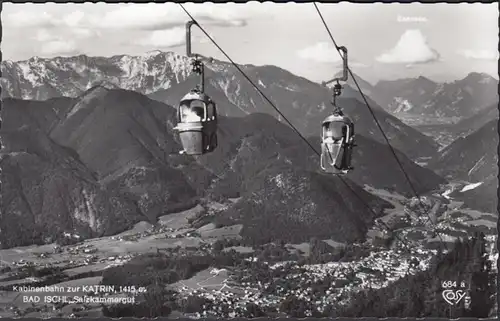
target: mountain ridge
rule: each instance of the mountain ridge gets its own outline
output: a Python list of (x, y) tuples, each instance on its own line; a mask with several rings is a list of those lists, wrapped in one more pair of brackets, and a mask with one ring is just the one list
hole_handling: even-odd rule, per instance
[(422, 76), (416, 78), (403, 79), (387, 81), (379, 81), (372, 87), (373, 97), (378, 103), (388, 111), (394, 114), (403, 113), (440, 117), (471, 117), (490, 105), (498, 101), (498, 80), (485, 73), (470, 72), (465, 78), (449, 82), (439, 83)]
[(464, 191), (452, 193), (451, 197), (464, 201), (466, 205), (472, 208), (481, 210), (493, 213), (497, 213), (498, 196), (497, 192), (498, 184), (498, 154), (497, 150), (498, 140), (498, 118), (489, 121), (480, 128), (465, 136), (457, 139), (441, 151), (439, 157), (429, 163), (427, 167), (431, 169), (435, 172), (448, 179), (463, 180), (472, 183), (475, 187)]
[[(49, 235), (76, 228), (73, 222), (78, 215), (78, 232), (85, 237), (107, 235), (121, 230), (140, 220), (154, 222), (157, 217), (179, 208), (191, 206), (204, 197), (231, 197), (236, 192), (243, 198), (239, 208), (247, 208), (256, 201), (255, 195), (264, 193), (269, 201), (262, 210), (270, 213), (280, 210), (281, 199), (287, 195), (293, 199), (316, 199), (317, 214), (325, 219), (331, 208), (330, 202), (336, 202), (345, 230), (354, 234), (344, 235), (347, 239), (358, 238), (373, 218), (371, 214), (362, 219), (366, 227), (353, 227), (353, 215), (367, 215), (357, 204), (359, 200), (349, 192), (338, 191), (347, 198), (330, 200), (332, 184), (327, 182), (333, 178), (313, 173), (317, 170), (317, 156), (296, 135), (291, 128), (280, 123), (270, 115), (261, 113), (237, 118), (220, 118), (220, 146), (214, 153), (201, 157), (187, 157), (176, 154), (181, 148), (172, 130), (176, 116), (174, 108), (148, 98), (136, 92), (98, 87), (91, 90), (77, 99), (56, 98), (43, 102), (34, 102), (12, 99), (7, 99), (4, 105), (4, 121), (11, 127), (3, 127), (0, 131), (7, 147), (2, 153), (2, 165), (9, 170), (2, 173), (9, 201), (3, 205), (2, 230), (12, 225), (12, 231), (20, 232), (21, 226), (12, 223), (11, 219), (21, 219), (12, 213), (22, 213), (29, 210), (23, 203), (32, 204), (39, 193), (47, 198), (42, 204), (56, 204), (54, 212), (48, 213), (46, 209), (32, 211), (40, 215), (31, 215), (20, 221), (29, 231), (28, 236), (37, 233), (39, 241), (46, 240)], [(38, 118), (49, 120), (37, 129), (36, 140), (23, 140), (29, 151), (36, 150), (46, 135), (52, 142), (50, 151), (55, 159), (33, 161), (22, 168), (33, 168), (26, 172), (15, 167), (12, 161), (23, 157), (21, 143), (9, 133), (26, 127), (35, 129)], [(397, 175), (374, 177), (375, 181), (370, 181), (370, 170), (360, 166), (360, 171), (364, 177), (353, 179), (376, 186), (393, 185), (404, 193), (406, 181)], [(292, 186), (272, 187), (267, 194), (263, 189), (276, 177), (286, 172), (289, 178), (315, 187), (317, 195), (312, 196)], [(427, 191), (437, 187), (443, 180), (429, 171), (417, 166), (408, 160), (408, 170), (414, 179), (430, 183), (419, 187)], [(375, 148), (357, 154), (358, 161), (372, 162), (374, 152), (383, 156), (377, 142)], [(388, 206), (376, 197), (363, 191), (353, 183), (349, 183), (370, 203), (375, 202), (376, 206)], [(54, 215), (61, 215), (61, 224), (46, 228), (41, 222)], [(294, 211), (306, 211), (308, 202), (295, 204)], [(36, 181), (20, 189), (13, 183), (20, 181)], [(35, 187), (52, 184), (44, 195)], [(314, 220), (307, 219), (311, 232), (318, 228)], [(109, 210), (122, 218), (101, 216)], [(37, 117), (18, 117), (19, 114), (32, 115), (34, 110), (38, 111)], [(114, 170), (122, 167), (126, 169), (117, 175)], [(87, 206), (91, 194), (94, 204)], [(51, 177), (44, 176), (43, 172), (54, 173)], [(387, 178), (389, 183), (376, 182)], [(258, 225), (263, 224), (263, 220), (257, 220)], [(64, 167), (68, 162), (74, 166)]]
[(497, 149), (491, 147), (498, 144), (498, 119), (493, 119), (474, 132), (464, 137), (460, 137), (441, 151), (440, 152), (440, 157), (429, 163), (428, 167), (434, 170), (445, 177), (470, 181), (483, 181), (496, 176), (498, 156)]

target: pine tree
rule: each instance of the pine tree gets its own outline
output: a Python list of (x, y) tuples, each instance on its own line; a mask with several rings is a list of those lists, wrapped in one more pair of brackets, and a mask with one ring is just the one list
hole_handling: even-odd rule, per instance
[(480, 234), (475, 235), (475, 239), (473, 259), (474, 270), (472, 271), (470, 296), (471, 302), (469, 309), (469, 317), (487, 318), (494, 304), (494, 300), (492, 298), (495, 293), (495, 284), (494, 273), (492, 270), (491, 263), (488, 259), (486, 249), (486, 242), (484, 234), (480, 232)]

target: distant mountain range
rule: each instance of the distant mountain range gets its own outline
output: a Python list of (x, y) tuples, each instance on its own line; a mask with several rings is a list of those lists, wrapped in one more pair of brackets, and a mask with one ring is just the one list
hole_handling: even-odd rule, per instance
[[(356, 77), (362, 90), (386, 110), (395, 115), (400, 114), (406, 114), (440, 117), (471, 117), (492, 104), (498, 104), (498, 80), (485, 73), (472, 72), (463, 79), (446, 83), (439, 83), (422, 76), (416, 78), (381, 81), (373, 85)], [(350, 79), (347, 83), (353, 86), (354, 82)]]
[[(186, 80), (192, 71), (187, 57), (171, 52), (154, 51), (140, 56), (118, 55), (111, 57), (91, 57), (84, 55), (72, 57), (59, 57), (48, 59), (36, 57), (23, 61), (2, 61), (1, 66), (3, 75), (0, 83), (3, 89), (2, 97), (42, 100), (59, 96), (74, 97), (100, 82), (108, 82), (120, 88), (150, 94), (167, 89)], [(422, 76), (416, 78), (381, 81), (373, 85), (356, 75), (356, 80), (374, 108), (382, 108), (394, 114), (403, 113), (441, 117), (469, 117), (498, 101), (498, 81), (488, 74), (472, 72), (463, 79), (445, 83), (436, 82)], [(292, 74), (276, 66), (266, 66), (240, 65), (264, 92), (272, 91), (278, 101), (284, 96), (289, 96), (293, 104), (287, 109), (303, 109), (301, 102), (292, 98), (306, 95), (317, 97), (304, 111), (308, 113), (315, 109), (327, 109), (330, 93), (319, 89), (317, 84)], [(249, 84), (230, 63), (206, 59), (207, 74), (218, 90), (222, 90), (227, 97), (246, 114), (260, 108), (262, 99), (255, 91)], [(360, 94), (351, 88), (357, 88), (350, 77), (342, 97), (362, 99)]]
[[(329, 235), (333, 239), (347, 241), (361, 238), (374, 218), (357, 197), (371, 205), (376, 213), (389, 204), (361, 189), (358, 184), (366, 184), (378, 188), (392, 188), (403, 194), (412, 194), (402, 174), (394, 170), (388, 175), (388, 170), (396, 167), (387, 148), (374, 140), (359, 135), (359, 147), (356, 152), (354, 164), (358, 169), (345, 179), (357, 195), (336, 178), (317, 173), (318, 157), (292, 130), (269, 115), (257, 113), (242, 117), (221, 117), (219, 135), (220, 148), (214, 153), (196, 158), (178, 155), (180, 147), (172, 129), (175, 125), (175, 109), (132, 91), (94, 87), (75, 98), (52, 98), (45, 101), (31, 101), (6, 98), (3, 103), (3, 125), (0, 131), (5, 148), (1, 152), (3, 195), (0, 240), (3, 246), (14, 246), (51, 241), (65, 231), (75, 231), (85, 238), (112, 234), (123, 230), (142, 220), (154, 222), (158, 216), (191, 206), (202, 198), (223, 198), (239, 196), (243, 199), (221, 216), (234, 223), (244, 223), (243, 234), (257, 242), (270, 238), (270, 225), (293, 231), (299, 227), (305, 232), (299, 235), (287, 234), (288, 241), (305, 240), (313, 234)], [(417, 166), (400, 152), (400, 158), (420, 192), (433, 190), (445, 181), (431, 171)], [(265, 231), (261, 236), (255, 237), (255, 229)], [(318, 138), (310, 137), (311, 141), (319, 148)]]
[(43, 100), (54, 97), (76, 97), (100, 82), (105, 81), (116, 85), (120, 88), (132, 90), (147, 94), (162, 89), (167, 88), (176, 83), (183, 82), (192, 71), (187, 57), (169, 52), (154, 52), (140, 56), (119, 55), (111, 57), (89, 57), (85, 55), (70, 57), (58, 57), (50, 59), (35, 57), (28, 60), (15, 62), (11, 61), (1, 61), (2, 77), (2, 97), (14, 97), (12, 98)]

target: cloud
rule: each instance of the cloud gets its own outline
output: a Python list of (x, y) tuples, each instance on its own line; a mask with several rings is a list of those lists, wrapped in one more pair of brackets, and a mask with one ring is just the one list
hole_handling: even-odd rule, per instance
[(70, 27), (77, 27), (82, 25), (85, 21), (85, 13), (81, 11), (77, 10), (72, 12), (61, 19), (64, 23), (66, 25)]
[(379, 62), (390, 64), (423, 64), (438, 61), (440, 57), (439, 53), (429, 46), (425, 37), (420, 30), (416, 29), (407, 30), (401, 37), (394, 48), (385, 53), (382, 54), (375, 59)]
[(43, 44), (40, 51), (44, 56), (69, 56), (74, 55), (78, 53), (77, 47), (75, 42), (71, 41), (53, 40), (55, 41), (50, 41)]
[(297, 52), (298, 57), (305, 60), (311, 60), (316, 62), (325, 63), (336, 63), (342, 61), (340, 55), (333, 45), (328, 42), (320, 42), (308, 47), (302, 49)]
[(19, 11), (12, 13), (8, 14), (2, 17), (2, 22), (4, 27), (13, 28), (28, 28), (39, 27), (43, 28), (55, 26), (54, 19), (51, 15), (46, 12), (40, 12)]
[(37, 31), (32, 38), (41, 44), (41, 54), (46, 55), (68, 55), (77, 53), (77, 42), (94, 36), (99, 36), (99, 32), (82, 28), (68, 29), (64, 30), (51, 28), (48, 29), (44, 28)]
[[(297, 56), (302, 59), (322, 63), (332, 63), (340, 66), (342, 62), (341, 56), (338, 52), (330, 42), (319, 42), (314, 45), (307, 47), (297, 51)], [(349, 57), (349, 66), (356, 68), (366, 68), (370, 67), (370, 65), (357, 61)]]
[(72, 28), (72, 29), (67, 30), (75, 36), (81, 39), (86, 39), (96, 37), (101, 37), (102, 33), (98, 30), (94, 30), (86, 28)]
[(36, 34), (35, 39), (39, 41), (46, 41), (53, 40), (57, 38), (56, 34), (65, 34), (70, 33), (70, 36), (76, 36), (79, 38), (88, 38), (98, 36), (100, 36), (100, 31), (91, 29), (93, 22), (92, 18), (88, 19), (84, 12), (77, 10), (75, 10), (64, 16), (53, 15), (46, 12), (37, 13), (26, 11), (19, 11), (8, 14), (3, 17), (3, 23), (9, 30), (16, 29), (35, 29), (34, 33)]
[(498, 60), (499, 58), (499, 54), (497, 50), (487, 50), (481, 49), (477, 50), (459, 50), (458, 53), (468, 59), (475, 60)]
[(51, 41), (59, 39), (54, 33), (49, 31), (46, 29), (38, 29), (34, 37), (36, 41), (44, 42)]
[(183, 45), (185, 44), (185, 30), (182, 28), (176, 27), (178, 28), (174, 28), (166, 30), (157, 30), (150, 33), (149, 37), (143, 39), (136, 42), (136, 44), (147, 47), (162, 48), (171, 48)]
[[(168, 29), (174, 27), (184, 26), (186, 22), (190, 19), (177, 4), (153, 4), (137, 4), (122, 6), (117, 9), (104, 14), (97, 22), (98, 26), (105, 28), (133, 29), (146, 30), (157, 30)], [(185, 7), (196, 20), (203, 24), (231, 27), (241, 27), (247, 24), (246, 18), (232, 10), (215, 5), (208, 6), (202, 5), (191, 6), (186, 3)]]
[(204, 21), (209, 24), (214, 25), (225, 27), (242, 27), (247, 25), (247, 18), (242, 14), (230, 9), (226, 7), (216, 6), (203, 6), (198, 5), (194, 6), (186, 6), (187, 9), (191, 14), (196, 19), (201, 23)]

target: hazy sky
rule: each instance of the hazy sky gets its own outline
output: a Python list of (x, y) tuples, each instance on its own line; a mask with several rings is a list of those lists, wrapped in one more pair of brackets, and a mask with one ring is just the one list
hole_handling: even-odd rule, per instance
[[(356, 4), (343, 2), (339, 4), (318, 4), (338, 44), (348, 47), (352, 70), (367, 80), (372, 81), (422, 75), (436, 79), (452, 80), (464, 76), (471, 71), (486, 72), (498, 78), (498, 4)], [(108, 4), (104, 3), (66, 4), (18, 4), (4, 3), (2, 14), (3, 34), (2, 49), (5, 60), (24, 60), (34, 56), (44, 57), (67, 56), (82, 54), (104, 56), (123, 54), (139, 55), (152, 50), (172, 51), (184, 54), (185, 21), (190, 20), (178, 4)], [(229, 55), (235, 62), (262, 65), (276, 65), (315, 81), (328, 79), (340, 70), (338, 63), (340, 58), (318, 16), (312, 3), (299, 4), (289, 3), (285, 4), (249, 2), (245, 4), (185, 4), (186, 8)], [(193, 51), (219, 59), (226, 59), (198, 29), (194, 28)]]

